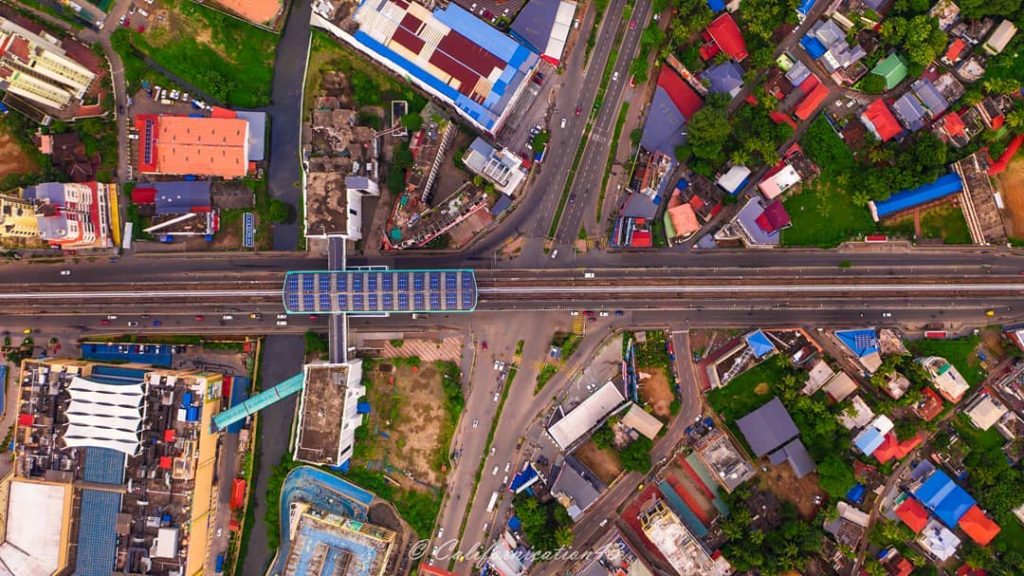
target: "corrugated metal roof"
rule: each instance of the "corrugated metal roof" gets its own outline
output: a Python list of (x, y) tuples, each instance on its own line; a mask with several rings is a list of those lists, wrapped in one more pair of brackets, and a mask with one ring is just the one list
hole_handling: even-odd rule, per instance
[(756, 456), (760, 457), (784, 444), (799, 434), (798, 429), (779, 398), (774, 397), (769, 402), (738, 420), (737, 424)]
[(930, 183), (914, 189), (900, 191), (885, 200), (872, 202), (873, 212), (877, 219), (884, 218), (912, 208), (938, 200), (959, 192), (964, 188), (960, 178), (955, 172), (951, 172)]

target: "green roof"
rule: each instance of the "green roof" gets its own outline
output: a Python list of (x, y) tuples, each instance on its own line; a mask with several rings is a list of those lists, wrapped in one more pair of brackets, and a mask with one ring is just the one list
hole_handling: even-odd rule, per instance
[(908, 74), (907, 64), (898, 54), (892, 53), (886, 58), (877, 63), (871, 72), (885, 78), (886, 90), (890, 90), (899, 84)]

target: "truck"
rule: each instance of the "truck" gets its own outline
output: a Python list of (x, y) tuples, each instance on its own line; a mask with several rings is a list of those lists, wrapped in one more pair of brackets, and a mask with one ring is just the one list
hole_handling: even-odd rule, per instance
[(215, 572), (218, 574), (222, 574), (225, 560), (224, 552), (217, 555), (215, 562)]
[(487, 512), (489, 513), (493, 511), (497, 502), (499, 494), (498, 491), (494, 491), (491, 496), (487, 508)]

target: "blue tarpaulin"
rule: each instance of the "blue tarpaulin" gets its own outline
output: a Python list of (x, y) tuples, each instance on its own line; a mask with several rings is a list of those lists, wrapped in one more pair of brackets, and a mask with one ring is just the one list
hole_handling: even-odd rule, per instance
[(819, 59), (827, 52), (827, 48), (815, 37), (808, 34), (801, 38), (800, 44), (813, 59)]
[(515, 531), (519, 530), (521, 526), (521, 520), (516, 516), (511, 516), (508, 521), (508, 526), (510, 530)]
[(360, 401), (357, 405), (357, 414), (369, 414), (371, 411), (371, 406), (369, 402), (364, 401)]
[(797, 11), (801, 14), (805, 16), (808, 14), (815, 4), (817, 0), (802, 0), (800, 4), (797, 8)]
[(847, 493), (845, 497), (848, 500), (856, 504), (861, 504), (863, 501), (865, 496), (866, 490), (865, 485), (858, 483), (853, 486)]
[(725, 4), (723, 0), (707, 0), (707, 4), (710, 9), (715, 13), (719, 13), (725, 10)]

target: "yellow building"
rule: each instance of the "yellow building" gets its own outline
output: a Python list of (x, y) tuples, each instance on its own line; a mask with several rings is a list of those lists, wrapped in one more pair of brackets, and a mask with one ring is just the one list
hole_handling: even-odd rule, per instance
[(0, 238), (37, 238), (39, 234), (36, 212), (32, 204), (19, 197), (4, 195), (0, 195)]

